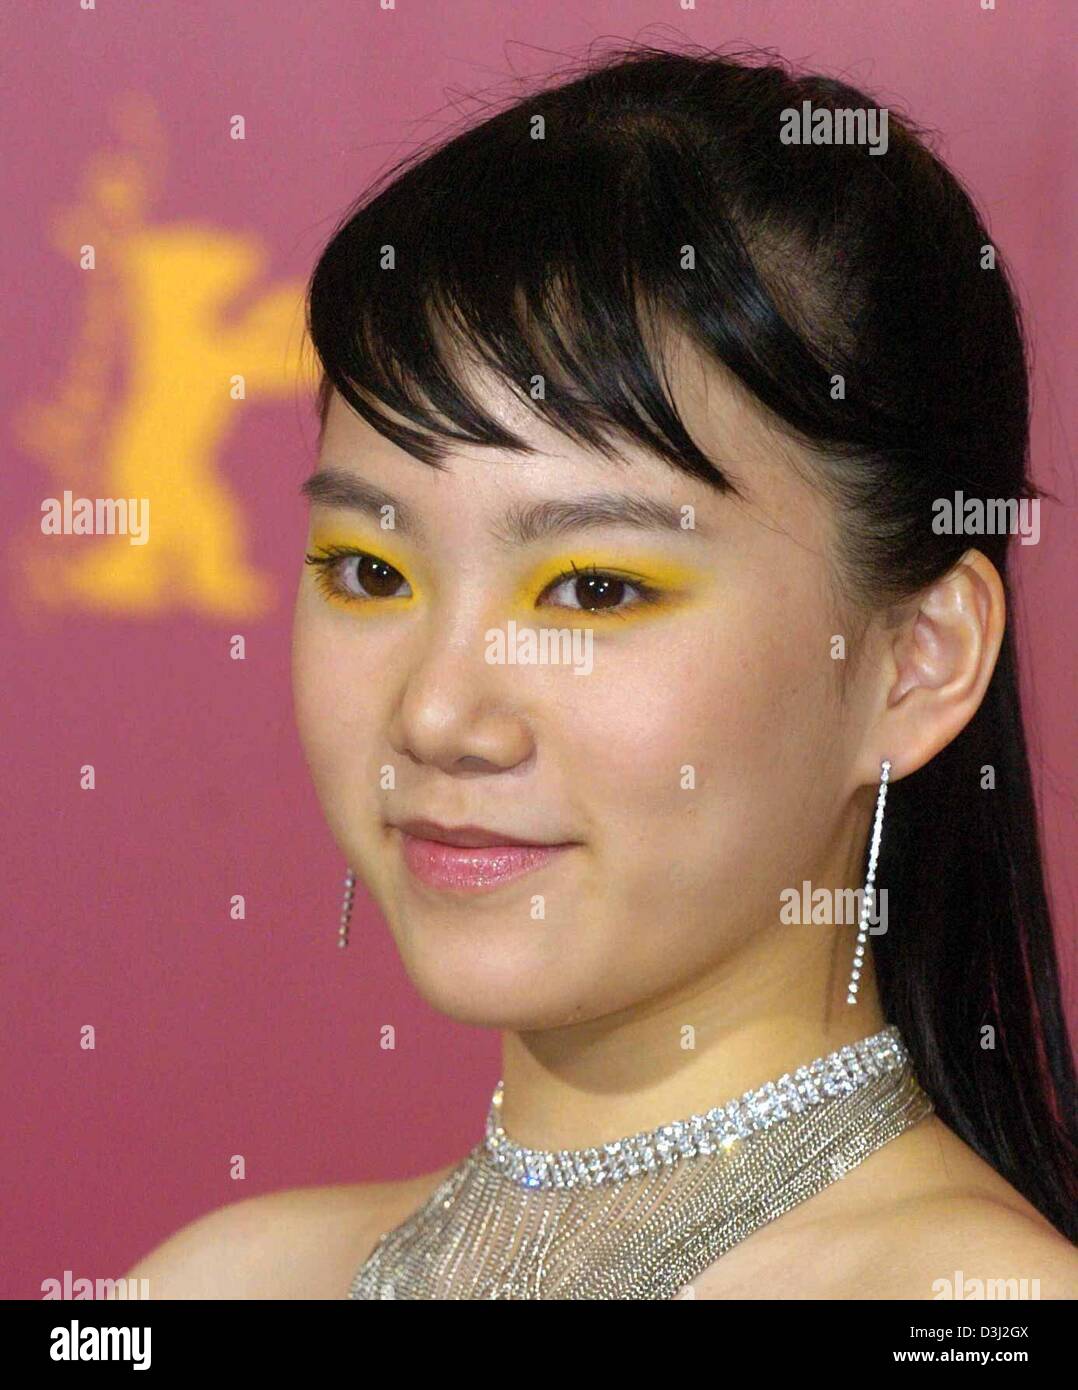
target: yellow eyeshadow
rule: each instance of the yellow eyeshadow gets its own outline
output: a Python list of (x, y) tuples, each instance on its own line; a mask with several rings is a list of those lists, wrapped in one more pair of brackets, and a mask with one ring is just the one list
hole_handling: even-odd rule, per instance
[(598, 571), (631, 584), (636, 583), (656, 592), (652, 601), (636, 600), (616, 613), (604, 614), (603, 610), (581, 610), (554, 604), (544, 605), (543, 610), (557, 615), (557, 620), (594, 622), (608, 616), (621, 621), (655, 616), (671, 604), (682, 604), (699, 593), (707, 580), (704, 572), (672, 562), (664, 557), (634, 557), (631, 561), (608, 554), (574, 552), (565, 556), (546, 560), (519, 585), (514, 597), (516, 610), (532, 609), (546, 590), (557, 582), (573, 578), (573, 571)]
[(522, 591), (536, 588), (539, 592), (563, 575), (571, 575), (574, 567), (578, 570), (599, 570), (659, 587), (682, 589), (698, 582), (703, 578), (703, 573), (664, 559), (635, 557), (631, 562), (622, 557), (577, 551), (564, 556), (547, 559), (528, 576)]
[[(708, 572), (656, 556), (626, 558), (607, 553), (573, 551), (560, 557), (547, 558), (520, 581), (513, 596), (514, 611), (533, 620), (537, 612), (545, 614), (547, 623), (592, 625), (604, 619), (611, 621), (641, 620), (658, 616), (673, 606), (681, 607), (699, 597), (708, 582)], [(376, 597), (370, 600), (321, 586), (325, 599), (346, 609), (373, 612), (380, 606), (412, 604), (420, 595), (411, 573), (412, 561), (393, 546), (386, 546), (380, 537), (370, 539), (330, 529), (312, 531), (310, 547), (313, 554), (338, 551), (360, 552), (393, 567), (402, 574), (412, 591), (410, 595)], [(638, 597), (616, 610), (578, 609), (553, 603), (539, 605), (539, 599), (554, 583), (572, 580), (575, 572), (597, 571), (654, 592), (648, 597)]]
[(324, 597), (331, 602), (354, 611), (364, 607), (372, 612), (377, 605), (396, 604), (410, 604), (419, 596), (416, 584), (410, 573), (411, 563), (392, 546), (386, 547), (380, 539), (370, 540), (333, 531), (314, 530), (311, 536), (310, 547), (311, 553), (342, 551), (360, 552), (399, 571), (412, 590), (411, 594), (379, 597), (371, 599), (332, 590), (328, 585), (320, 585)]
[(386, 563), (399, 570), (402, 574), (406, 573), (405, 566), (411, 563), (391, 545), (387, 547), (380, 538), (374, 540), (333, 532), (316, 531), (312, 534), (311, 545), (314, 550), (329, 551), (336, 549), (362, 552)]
[[(322, 600), (346, 610), (355, 615), (363, 614), (374, 615), (380, 611), (384, 616), (391, 606), (410, 605), (415, 601), (415, 593), (371, 598), (336, 591), (324, 585), (320, 585)], [(397, 611), (395, 606), (391, 611)]]

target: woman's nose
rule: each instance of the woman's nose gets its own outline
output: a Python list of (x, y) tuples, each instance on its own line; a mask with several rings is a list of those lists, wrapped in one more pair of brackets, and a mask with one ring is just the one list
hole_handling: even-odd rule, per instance
[(405, 673), (391, 720), (388, 739), (396, 752), (449, 773), (478, 774), (513, 770), (528, 761), (533, 752), (532, 731), (520, 705), (519, 672), (516, 680), (506, 680), (506, 668), (488, 663), (484, 630), (470, 627), (466, 632), (446, 633), (427, 641)]

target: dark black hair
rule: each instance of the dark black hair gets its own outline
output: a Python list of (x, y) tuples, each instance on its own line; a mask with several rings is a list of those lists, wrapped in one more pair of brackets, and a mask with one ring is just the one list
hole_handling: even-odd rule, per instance
[[(419, 150), (393, 166), (342, 218), (308, 284), (308, 331), (324, 373), (318, 399), (322, 425), (334, 389), (381, 434), (435, 468), (454, 443), (527, 451), (528, 446), (480, 408), (461, 383), (449, 345), (464, 346), (506, 380), (523, 402), (566, 435), (610, 455), (619, 432), (723, 491), (730, 482), (689, 436), (657, 371), (650, 327), (669, 321), (728, 369), (810, 458), (814, 475), (839, 508), (844, 591), (865, 612), (910, 598), (950, 570), (971, 544), (965, 535), (934, 532), (932, 503), (959, 490), (969, 499), (1035, 498), (1028, 472), (1029, 382), (1020, 314), (1005, 266), (967, 192), (930, 148), (930, 135), (889, 108), (886, 152), (864, 144), (784, 144), (778, 136), (785, 111), (875, 108), (864, 92), (823, 76), (796, 74), (772, 55), (618, 46), (429, 150)], [(1020, 705), (1013, 619), (981, 707), (962, 733), (922, 769), (892, 785), (877, 881), (901, 907), (901, 924), (872, 942), (884, 1016), (900, 1028), (939, 1116), (1069, 1238), (1075, 1240), (1075, 1072), (1065, 1024)], [(1006, 533), (976, 537), (1008, 591)], [(982, 1050), (984, 1028), (994, 1028), (995, 1049)], [(983, 769), (992, 766), (995, 789), (982, 789)]]

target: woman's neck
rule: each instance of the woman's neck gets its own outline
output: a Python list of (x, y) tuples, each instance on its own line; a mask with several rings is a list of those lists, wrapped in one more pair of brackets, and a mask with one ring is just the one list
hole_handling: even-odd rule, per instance
[(878, 1000), (872, 968), (865, 969), (858, 1004), (844, 1005), (844, 981), (835, 982), (834, 951), (806, 927), (801, 941), (786, 936), (782, 953), (758, 937), (737, 962), (724, 961), (710, 976), (639, 1006), (600, 1019), (537, 1032), (503, 1034), (503, 1097), (500, 1121), (511, 1141), (540, 1150), (577, 1149), (607, 1142), (707, 1110), (851, 1042), (876, 1033), (886, 1025)]

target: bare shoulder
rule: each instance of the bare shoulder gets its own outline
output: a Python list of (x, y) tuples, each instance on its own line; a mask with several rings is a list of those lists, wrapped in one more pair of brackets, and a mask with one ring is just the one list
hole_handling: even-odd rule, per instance
[(863, 1227), (860, 1248), (846, 1274), (847, 1297), (878, 1299), (1078, 1299), (1078, 1253), (1069, 1240), (1037, 1215), (1032, 1216), (1010, 1204), (978, 1195), (954, 1194), (897, 1204)]
[(905, 1163), (906, 1185), (897, 1186), (890, 1200), (877, 1203), (874, 1213), (865, 1210), (859, 1238), (849, 1246), (856, 1269), (851, 1272), (862, 1297), (883, 1299), (1012, 1298), (1072, 1299), (1078, 1296), (1078, 1250), (1020, 1193), (942, 1122), (935, 1120), (910, 1132), (906, 1149), (896, 1142), (891, 1155), (897, 1166)]
[(456, 1165), (450, 1166), (403, 1181), (335, 1185), (283, 1190), (237, 1201), (209, 1212), (169, 1237), (127, 1272), (126, 1279), (146, 1279), (151, 1299), (344, 1299), (352, 1276), (385, 1231), (392, 1229), (423, 1203)]
[(1078, 1299), (1078, 1250), (1003, 1177), (935, 1116), (884, 1146), (836, 1182), (744, 1240), (692, 1281), (692, 1296), (705, 1299), (754, 1298), (853, 1300), (912, 1300), (1000, 1298)]

